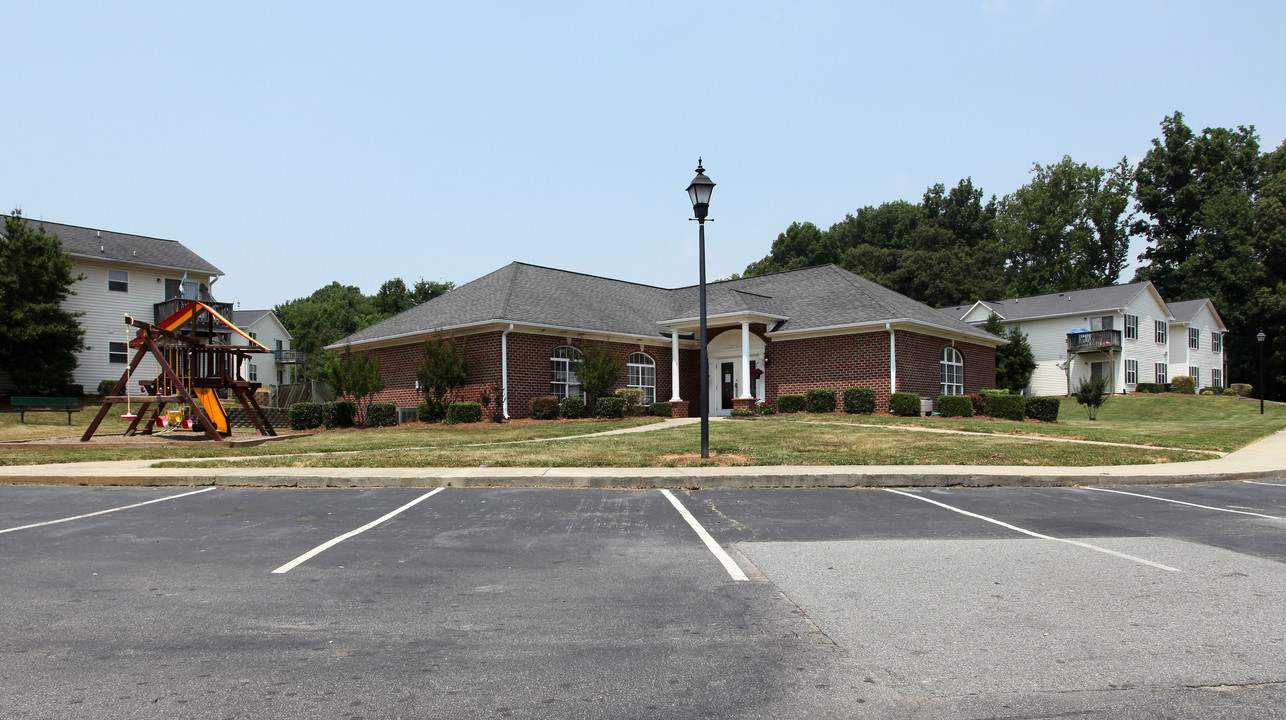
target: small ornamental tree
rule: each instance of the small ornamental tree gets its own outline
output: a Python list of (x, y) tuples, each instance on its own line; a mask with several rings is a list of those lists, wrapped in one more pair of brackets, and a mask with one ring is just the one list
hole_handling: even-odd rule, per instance
[(1037, 365), (1032, 348), (1027, 340), (1027, 335), (1015, 327), (1006, 330), (998, 314), (992, 313), (981, 329), (1009, 340), (1008, 344), (996, 347), (996, 387), (1007, 389), (1014, 393), (1020, 393), (1029, 385)]
[(1109, 399), (1108, 389), (1108, 380), (1105, 376), (1096, 379), (1082, 378), (1079, 382), (1073, 394), (1078, 403), (1084, 406), (1091, 421), (1097, 420), (1097, 411)]
[(355, 354), (347, 346), (339, 359), (331, 368), (329, 373), (330, 383), (337, 396), (352, 395), (357, 410), (355, 419), (358, 424), (366, 424), (366, 412), (375, 394), (385, 389), (385, 383), (381, 375), (381, 363), (378, 357), (367, 354)]
[(66, 392), (77, 363), (76, 353), (84, 348), (84, 331), (75, 319), (77, 315), (62, 309), (61, 304), (72, 293), (71, 286), (85, 276), (73, 274), (74, 264), (56, 235), (48, 235), (42, 226), (32, 227), (17, 209), (4, 220), (3, 232), (0, 236), (0, 365), (19, 394), (35, 394), (43, 391)]
[(580, 349), (581, 353), (579, 358), (572, 357), (569, 361), (572, 370), (584, 390), (590, 397), (592, 402), (596, 402), (599, 397), (606, 394), (622, 377), (625, 370), (625, 363), (615, 356), (605, 343), (592, 343)]
[(438, 335), (433, 335), (425, 342), (423, 350), (423, 360), (416, 373), (420, 389), (425, 401), (427, 417), (433, 421), (438, 421), (443, 419), (450, 404), (449, 397), (451, 392), (465, 385), (467, 378), (467, 359), (456, 348), (452, 342)]

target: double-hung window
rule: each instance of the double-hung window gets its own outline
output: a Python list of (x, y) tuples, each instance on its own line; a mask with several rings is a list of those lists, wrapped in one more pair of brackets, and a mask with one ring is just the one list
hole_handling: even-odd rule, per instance
[(1158, 344), (1167, 344), (1167, 332), (1168, 326), (1166, 321), (1162, 320), (1156, 320), (1154, 325), (1155, 329), (1155, 342)]
[(1223, 387), (1222, 369), (1217, 368), (1211, 370), (1211, 384), (1215, 387)]
[(1198, 366), (1189, 366), (1189, 376), (1193, 378), (1195, 387), (1199, 390), (1201, 386), (1200, 381), (1200, 371)]
[(1200, 345), (1200, 330), (1197, 328), (1189, 328), (1188, 346), (1192, 349), (1199, 349)]
[(1125, 362), (1125, 385), (1137, 385), (1138, 381), (1138, 361), (1135, 359), (1127, 359)]
[(1139, 319), (1137, 315), (1126, 314), (1124, 317), (1125, 328), (1124, 329), (1124, 337), (1128, 339), (1138, 340), (1138, 323)]
[(124, 364), (128, 362), (128, 348), (126, 343), (122, 342), (109, 342), (109, 363), (116, 364)]
[(122, 270), (108, 269), (108, 290), (116, 292), (128, 292), (129, 283), (128, 276), (128, 271)]
[(941, 380), (941, 395), (963, 395), (963, 358), (956, 349), (949, 347), (943, 350), (940, 360)]
[(1158, 384), (1164, 384), (1169, 382), (1168, 377), (1168, 365), (1165, 363), (1155, 363), (1155, 382)]
[(1212, 351), (1216, 353), (1222, 353), (1222, 334), (1217, 331), (1212, 331), (1211, 336), (1211, 341)]

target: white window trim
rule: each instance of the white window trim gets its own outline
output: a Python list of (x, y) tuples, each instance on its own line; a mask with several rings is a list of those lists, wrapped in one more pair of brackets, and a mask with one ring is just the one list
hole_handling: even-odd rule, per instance
[(1124, 314), (1124, 337), (1127, 339), (1138, 340), (1138, 334), (1139, 316), (1131, 314)]
[[(636, 352), (629, 355), (627, 359), (626, 384), (628, 388), (639, 388), (644, 390), (642, 401), (643, 405), (650, 405), (655, 402), (656, 378), (656, 365), (655, 360), (645, 353)], [(639, 359), (647, 361), (643, 362)]]
[[(108, 269), (108, 280), (107, 289), (111, 292), (118, 292), (129, 293), (129, 272), (125, 270), (113, 269)], [(123, 275), (123, 279), (117, 278), (113, 278), (113, 274)], [(113, 287), (114, 283), (122, 285), (124, 287)]]
[(1222, 334), (1217, 331), (1211, 331), (1211, 338), (1212, 352), (1218, 353), (1222, 353)]
[(128, 344), (124, 342), (113, 342), (109, 341), (109, 364), (128, 364)]
[[(583, 356), (580, 350), (571, 346), (564, 345), (556, 348), (551, 352), (550, 363), (550, 393), (560, 399), (570, 396), (585, 398), (585, 393), (583, 389), (571, 368), (571, 360), (573, 353), (577, 357)], [(562, 372), (564, 380), (558, 380), (556, 373)], [(555, 367), (561, 365), (561, 370)]]
[(1166, 344), (1168, 341), (1168, 325), (1166, 321), (1160, 320), (1155, 321), (1155, 342), (1158, 344)]
[(1129, 386), (1138, 385), (1138, 361), (1135, 359), (1125, 359), (1125, 384)]
[(1188, 345), (1190, 349), (1200, 349), (1200, 330), (1197, 328), (1189, 328), (1188, 339)]
[(1158, 384), (1164, 384), (1169, 382), (1168, 371), (1168, 365), (1165, 363), (1155, 363), (1155, 382)]
[(942, 395), (962, 395), (964, 383), (964, 365), (962, 356), (955, 348), (946, 347), (940, 355), (940, 389)]

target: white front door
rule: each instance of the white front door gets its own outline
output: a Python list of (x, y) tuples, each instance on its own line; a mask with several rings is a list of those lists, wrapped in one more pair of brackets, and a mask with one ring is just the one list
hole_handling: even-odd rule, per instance
[[(740, 357), (733, 357), (710, 358), (710, 404), (712, 416), (729, 415), (733, 407), (732, 399), (741, 397), (745, 381), (742, 377)], [(762, 357), (752, 357), (750, 385), (751, 394), (760, 401), (764, 399), (762, 375), (756, 372), (762, 365)]]

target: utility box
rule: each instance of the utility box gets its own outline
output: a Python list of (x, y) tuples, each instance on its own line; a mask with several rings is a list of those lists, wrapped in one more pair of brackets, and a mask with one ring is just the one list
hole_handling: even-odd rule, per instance
[(931, 415), (933, 410), (933, 399), (921, 397), (920, 401), (921, 415), (922, 416), (926, 417)]
[(415, 421), (417, 418), (417, 407), (396, 407), (397, 415), (397, 422), (399, 425)]

